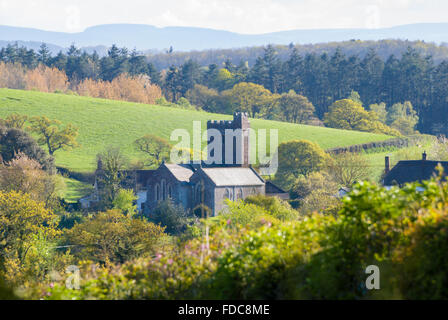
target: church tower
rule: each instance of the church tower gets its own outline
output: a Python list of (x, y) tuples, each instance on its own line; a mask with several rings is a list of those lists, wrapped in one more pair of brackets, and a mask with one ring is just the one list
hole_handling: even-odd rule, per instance
[(208, 138), (208, 145), (210, 149), (214, 141), (216, 130), (220, 133), (222, 146), (220, 151), (216, 151), (217, 147), (209, 152), (209, 156), (215, 156), (214, 152), (221, 152), (221, 163), (212, 162), (212, 165), (234, 166), (247, 167), (249, 166), (249, 157), (250, 147), (249, 142), (250, 134), (250, 124), (247, 113), (243, 112), (235, 112), (232, 121), (225, 120), (215, 121), (212, 120), (207, 122)]

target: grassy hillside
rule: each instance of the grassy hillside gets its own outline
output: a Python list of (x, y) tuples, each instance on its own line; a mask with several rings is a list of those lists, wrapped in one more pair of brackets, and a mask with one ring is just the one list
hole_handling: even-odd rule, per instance
[[(0, 89), (0, 117), (4, 117), (11, 113), (15, 112), (32, 116), (41, 115), (60, 120), (64, 123), (72, 123), (79, 127), (79, 140), (81, 147), (70, 151), (59, 151), (55, 154), (57, 165), (79, 171), (89, 171), (95, 167), (95, 155), (109, 145), (120, 146), (130, 160), (145, 157), (134, 149), (131, 142), (145, 134), (154, 134), (169, 139), (171, 133), (174, 129), (184, 128), (192, 132), (192, 124), (194, 120), (200, 120), (205, 131), (207, 120), (230, 120), (232, 116), (158, 106), (67, 95), (7, 89)], [(325, 149), (388, 139), (388, 136), (359, 132), (332, 129), (256, 119), (251, 119), (251, 127), (255, 129), (279, 129), (279, 142), (295, 139), (307, 139), (315, 142)]]

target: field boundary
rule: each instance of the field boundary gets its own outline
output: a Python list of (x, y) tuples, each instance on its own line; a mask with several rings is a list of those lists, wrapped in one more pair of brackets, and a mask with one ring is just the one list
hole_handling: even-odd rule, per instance
[(335, 154), (335, 155), (347, 152), (351, 152), (354, 153), (367, 151), (372, 149), (392, 147), (399, 148), (399, 149), (408, 147), (421, 141), (429, 137), (426, 135), (413, 135), (413, 136), (394, 138), (389, 140), (359, 144), (343, 147), (339, 147), (327, 149), (326, 152), (331, 154)]

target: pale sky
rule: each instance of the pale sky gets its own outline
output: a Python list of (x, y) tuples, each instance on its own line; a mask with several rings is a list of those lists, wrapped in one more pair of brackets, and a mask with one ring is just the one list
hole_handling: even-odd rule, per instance
[(168, 26), (186, 26), (203, 27), (252, 34), (297, 29), (350, 28), (376, 28), (423, 22), (448, 22), (448, 1), (444, 0), (118, 0), (0, 0), (0, 25), (29, 27), (47, 30), (70, 32), (79, 32), (90, 26), (102, 24), (123, 23), (147, 24), (161, 27)]

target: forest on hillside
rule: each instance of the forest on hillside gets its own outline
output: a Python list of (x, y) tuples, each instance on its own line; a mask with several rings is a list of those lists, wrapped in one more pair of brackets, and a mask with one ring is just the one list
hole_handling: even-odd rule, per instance
[[(173, 64), (163, 69), (157, 69), (154, 56), (147, 57), (135, 51), (112, 46), (104, 57), (84, 52), (72, 45), (66, 55), (61, 52), (53, 57), (44, 44), (38, 52), (21, 47), (10, 45), (0, 50), (0, 60), (7, 64), (19, 64), (27, 69), (36, 69), (40, 64), (63, 71), (71, 83), (77, 85), (87, 79), (96, 81), (111, 82), (124, 73), (134, 77), (144, 75), (155, 85), (160, 87), (165, 98), (174, 103), (189, 101), (207, 111), (223, 113), (231, 113), (241, 106), (227, 98), (237, 84), (250, 83), (264, 87), (266, 95), (280, 95), (292, 92), (305, 98), (313, 105), (314, 114), (322, 121), (333, 102), (349, 97), (353, 91), (357, 92), (366, 110), (372, 105), (383, 104), (388, 112), (395, 104), (410, 102), (418, 118), (417, 128), (421, 133), (446, 134), (448, 91), (448, 60), (445, 60), (447, 48), (419, 42), (393, 41), (384, 40), (376, 42), (366, 42), (356, 41), (315, 46), (307, 52), (303, 50), (307, 46), (274, 47), (240, 49), (255, 57), (253, 64), (246, 60), (235, 61), (235, 55), (225, 50), (215, 51), (219, 59), (225, 59), (223, 64), (212, 63), (207, 65), (209, 61), (196, 57), (184, 61), (179, 65)], [(272, 112), (267, 105), (257, 106), (253, 116), (269, 118), (275, 117), (276, 111)], [(173, 52), (168, 52), (164, 57), (177, 55)]]

